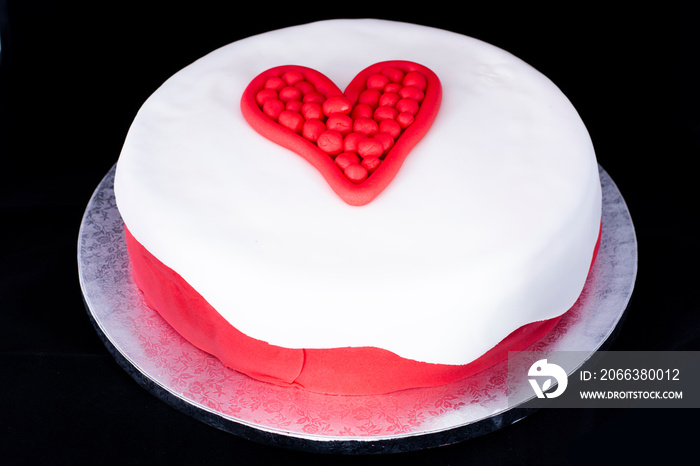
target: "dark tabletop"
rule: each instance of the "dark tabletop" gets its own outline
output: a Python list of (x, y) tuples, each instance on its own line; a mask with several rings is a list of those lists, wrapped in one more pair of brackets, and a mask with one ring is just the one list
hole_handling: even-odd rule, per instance
[(516, 2), (493, 2), (492, 6), (440, 7), (435, 1), (411, 8), (393, 1), (343, 10), (298, 2), (276, 7), (254, 1), (252, 13), (220, 6), (228, 2), (99, 2), (56, 0), (0, 0), (1, 61), (0, 66), (0, 427), (0, 464), (295, 464), (302, 461), (308, 464), (603, 464), (617, 462), (645, 464), (648, 459), (676, 460), (680, 452), (695, 450), (695, 410), (653, 409), (543, 409), (515, 424), (477, 439), (417, 453), (366, 457), (334, 457), (285, 450), (253, 443), (199, 422), (160, 401), (135, 382), (108, 353), (92, 327), (84, 307), (77, 272), (77, 237), (83, 211), (96, 185), (116, 161), (127, 130), (141, 103), (169, 76), (211, 50), (241, 38), (285, 26), (335, 17), (376, 17), (434, 26), (475, 37), (510, 51), (543, 72), (570, 98), (588, 127), (600, 163), (617, 184), (630, 209), (639, 244), (639, 272), (628, 314), (611, 350), (700, 350), (700, 301), (696, 292), (700, 251), (698, 220), (697, 162), (700, 152), (699, 43), (692, 13), (684, 5), (665, 2), (662, 7), (610, 7), (608, 2)]

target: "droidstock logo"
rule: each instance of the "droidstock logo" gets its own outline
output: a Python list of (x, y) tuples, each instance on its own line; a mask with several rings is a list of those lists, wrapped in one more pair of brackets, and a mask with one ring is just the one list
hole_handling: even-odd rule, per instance
[[(559, 365), (547, 362), (547, 359), (542, 359), (535, 362), (530, 368), (528, 372), (528, 376), (533, 377), (528, 379), (538, 398), (556, 398), (564, 392), (568, 383), (568, 378), (566, 372)], [(557, 383), (557, 389), (551, 392), (547, 392), (552, 386), (554, 379)], [(538, 380), (543, 380), (541, 387)]]

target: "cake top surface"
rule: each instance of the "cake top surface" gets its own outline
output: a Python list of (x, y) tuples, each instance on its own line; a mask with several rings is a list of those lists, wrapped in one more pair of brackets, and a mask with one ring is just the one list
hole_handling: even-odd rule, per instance
[[(419, 361), (461, 365), (473, 360), (523, 324), (560, 315), (572, 305), (583, 288), (598, 232), (601, 200), (597, 166), (590, 138), (574, 107), (551, 81), (515, 56), (476, 39), (432, 28), (378, 20), (334, 20), (293, 27), (248, 38), (218, 49), (174, 75), (145, 102), (130, 129), (117, 168), (115, 188), (120, 213), (133, 236), (156, 257), (181, 275), (234, 326), (251, 337), (289, 348), (376, 346)], [(245, 120), (240, 109), (241, 96), (253, 78), (271, 67), (290, 64), (314, 68), (344, 89), (361, 69), (385, 60), (407, 60), (426, 66), (439, 77), (444, 97), (432, 127), (412, 149), (391, 184), (366, 206), (350, 206), (337, 196), (308, 160), (258, 134)]]

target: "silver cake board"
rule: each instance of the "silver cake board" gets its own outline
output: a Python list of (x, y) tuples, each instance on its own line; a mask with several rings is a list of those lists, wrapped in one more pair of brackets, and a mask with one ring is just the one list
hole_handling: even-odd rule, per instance
[[(141, 294), (132, 280), (124, 236), (124, 226), (115, 202), (113, 187), (115, 166), (101, 181), (89, 202), (80, 228), (78, 250), (79, 278), (88, 314), (100, 337), (113, 357), (137, 382), (158, 398), (182, 412), (214, 427), (256, 442), (303, 451), (339, 454), (369, 454), (413, 451), (459, 442), (488, 433), (515, 422), (534, 411), (525, 400), (513, 406), (507, 398), (507, 361), (466, 379), (446, 386), (406, 390), (383, 395), (359, 396), (322, 395), (294, 387), (281, 387), (259, 381), (225, 367), (214, 357), (194, 347), (173, 330), (156, 312), (145, 305)], [(637, 271), (637, 243), (631, 217), (621, 194), (608, 174), (600, 167), (603, 196), (603, 227), (599, 253), (579, 301), (546, 337), (532, 345), (527, 351), (576, 351), (582, 355), (579, 367), (595, 352), (605, 348), (614, 339), (632, 294)]]

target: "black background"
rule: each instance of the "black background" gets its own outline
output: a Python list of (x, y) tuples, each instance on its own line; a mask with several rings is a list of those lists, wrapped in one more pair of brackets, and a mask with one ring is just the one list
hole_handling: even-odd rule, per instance
[(700, 257), (696, 179), (700, 131), (698, 34), (693, 31), (696, 16), (686, 5), (663, 2), (663, 6), (609, 6), (616, 2), (495, 2), (490, 5), (427, 2), (413, 6), (395, 2), (359, 3), (343, 11), (337, 4), (252, 2), (252, 10), (221, 6), (230, 2), (173, 2), (0, 0), (2, 55), (0, 65), (0, 451), (0, 464), (297, 464), (582, 464), (679, 459), (681, 452), (694, 451), (696, 410), (626, 410), (552, 409), (540, 411), (515, 424), (474, 440), (417, 453), (366, 457), (337, 457), (289, 451), (253, 443), (205, 425), (166, 405), (135, 383), (107, 352), (90, 323), (82, 301), (76, 262), (77, 236), (83, 211), (96, 185), (116, 161), (127, 130), (141, 103), (169, 76), (211, 50), (241, 38), (285, 26), (336, 17), (375, 17), (430, 25), (476, 37), (512, 52), (551, 78), (572, 101), (589, 129), (600, 163), (616, 182), (630, 208), (639, 244), (639, 275), (628, 315), (612, 350), (700, 350), (700, 306), (696, 290)]

